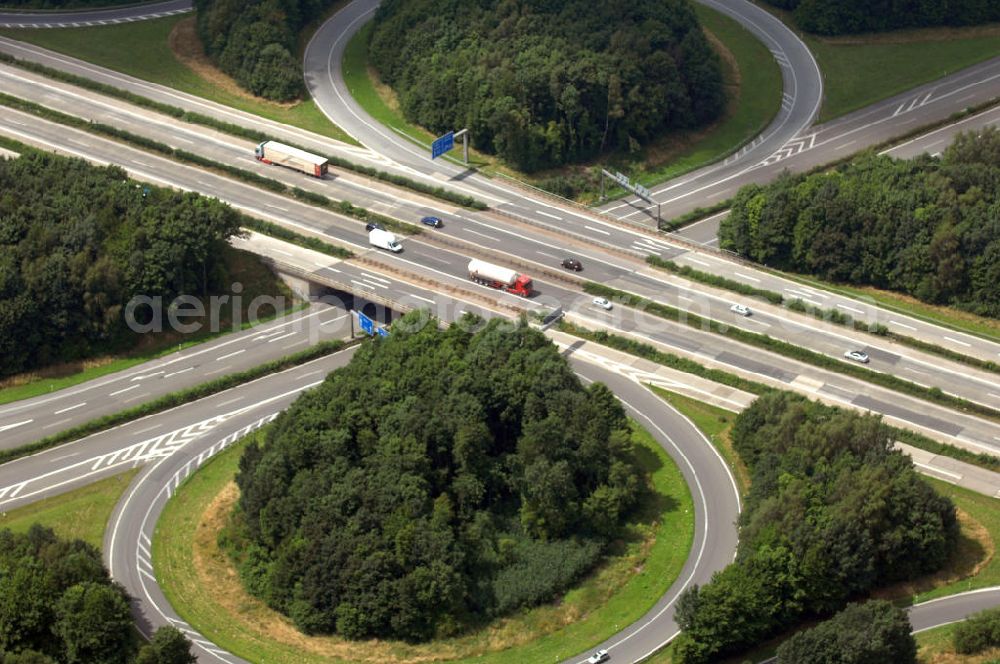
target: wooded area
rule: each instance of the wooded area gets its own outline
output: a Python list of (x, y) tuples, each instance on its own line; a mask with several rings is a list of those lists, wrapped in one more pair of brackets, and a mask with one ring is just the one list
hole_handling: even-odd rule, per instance
[(35, 524), (26, 534), (16, 534), (6, 529), (0, 531), (0, 662), (10, 664), (195, 664), (196, 658), (190, 653), (190, 642), (177, 630), (169, 626), (157, 630), (151, 643), (139, 644), (125, 591), (111, 579), (96, 548), (80, 540), (69, 541), (57, 539), (52, 530)]
[(16, 373), (60, 361), (74, 360), (132, 346), (135, 337), (125, 324), (124, 307), (134, 295), (162, 296), (165, 303), (180, 293), (206, 294), (215, 286), (229, 286), (219, 268), (220, 249), (239, 228), (239, 215), (223, 203), (194, 194), (138, 185), (120, 167), (96, 167), (82, 160), (31, 151), (16, 160), (0, 160), (0, 375)]
[(688, 0), (639, 0), (623, 3), (606, 0), (565, 0), (558, 2), (517, 2), (510, 0), (384, 0), (377, 10), (369, 57), (382, 79), (397, 92), (403, 113), (410, 120), (439, 133), (468, 127), (476, 149), (499, 156), (518, 169), (529, 171), (587, 159), (608, 150), (637, 148), (664, 131), (703, 125), (717, 118), (725, 106), (720, 65)]
[(832, 35), (934, 26), (954, 26), (977, 25), (990, 22), (1000, 21), (1000, 3), (993, 0), (765, 0), (771, 4), (782, 9), (793, 10), (796, 23), (804, 30), (819, 34)]
[(335, 0), (195, 0), (197, 31), (207, 53), (222, 70), (234, 78), (239, 85), (254, 94), (271, 100), (288, 101), (298, 98), (305, 92), (301, 63), (296, 55), (298, 35), (304, 26), (322, 15)]
[(0, 8), (33, 9), (51, 10), (60, 9), (82, 9), (99, 8), (127, 4), (134, 4), (135, 0), (0, 0)]
[(305, 632), (417, 640), (454, 634), (498, 615), (553, 599), (594, 566), (647, 482), (633, 462), (628, 424), (619, 402), (602, 383), (584, 388), (551, 341), (525, 325), (495, 319), (475, 334), (465, 330), (482, 322), (470, 317), (442, 332), (435, 323), (416, 325), (423, 313), (412, 313), (393, 324), (391, 336), (362, 345), (348, 366), (331, 374), (321, 386), (307, 393), (275, 421), (262, 446), (250, 445), (243, 454), (237, 479), (241, 493), (238, 510), (226, 536), (248, 590), (288, 616)]
[(688, 590), (678, 599), (677, 620), (683, 631), (676, 644), (676, 660), (682, 664), (703, 664), (752, 647), (805, 619), (825, 616), (843, 608), (849, 599), (863, 596), (876, 588), (936, 571), (946, 563), (957, 542), (958, 526), (953, 503), (938, 494), (915, 473), (910, 458), (893, 449), (889, 428), (879, 419), (825, 406), (784, 391), (763, 394), (736, 418), (732, 435), (734, 447), (751, 472), (751, 484), (740, 519), (740, 536), (736, 561), (714, 576), (709, 584)]
[(951, 305), (985, 316), (1000, 317), (1000, 131), (990, 127), (979, 134), (960, 134), (938, 159), (926, 156), (911, 160), (900, 160), (868, 153), (831, 171), (807, 175), (785, 175), (769, 185), (747, 185), (736, 194), (729, 216), (722, 221), (719, 234), (722, 247), (774, 268), (815, 275), (827, 280), (899, 291), (930, 303)]

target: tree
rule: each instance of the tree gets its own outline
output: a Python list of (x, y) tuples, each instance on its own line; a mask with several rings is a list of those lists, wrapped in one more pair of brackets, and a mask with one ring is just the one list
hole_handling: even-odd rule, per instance
[(878, 600), (859, 604), (852, 604), (831, 618), (810, 629), (798, 633), (779, 647), (777, 653), (777, 664), (882, 664), (886, 662), (897, 664), (916, 664), (917, 645), (911, 633), (911, 625), (905, 612), (886, 601)]
[(136, 650), (131, 616), (124, 592), (118, 586), (85, 582), (69, 587), (54, 606), (55, 620), (51, 630), (64, 642), (67, 664), (124, 664), (130, 661)]
[(157, 629), (149, 643), (142, 645), (134, 664), (196, 664), (197, 658), (191, 651), (191, 643), (180, 631), (171, 626), (165, 626)]

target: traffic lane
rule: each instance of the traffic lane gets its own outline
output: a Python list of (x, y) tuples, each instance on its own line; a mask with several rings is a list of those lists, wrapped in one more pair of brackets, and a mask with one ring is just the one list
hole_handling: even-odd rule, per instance
[(1000, 107), (993, 107), (952, 124), (927, 133), (880, 153), (899, 158), (912, 158), (924, 154), (939, 155), (952, 143), (957, 133), (969, 131), (981, 131), (987, 127), (994, 127), (1000, 124)]
[[(782, 340), (841, 362), (855, 363), (845, 357), (845, 352), (856, 351), (867, 353), (870, 361), (864, 367), (874, 371), (891, 374), (926, 387), (934, 387), (977, 403), (1000, 409), (1000, 377), (993, 373), (917, 351), (881, 337), (831, 323), (732, 293), (717, 294), (685, 288), (685, 279), (671, 275), (654, 275), (647, 272), (609, 281), (608, 285), (643, 296), (655, 302), (680, 309), (680, 315), (690, 314), (713, 321), (725, 328), (733, 328)], [(857, 308), (842, 304), (833, 306), (836, 311), (854, 316), (863, 312)], [(737, 303), (748, 307), (750, 315), (742, 315), (731, 310)]]
[(940, 598), (911, 606), (907, 610), (913, 631), (918, 632), (951, 623), (963, 620), (974, 613), (1000, 605), (1000, 587), (991, 587)]
[[(690, 553), (674, 584), (640, 619), (606, 641), (587, 650), (606, 648), (615, 660), (637, 661), (658, 649), (678, 633), (674, 617), (677, 597), (693, 584), (703, 584), (709, 581), (713, 573), (723, 568), (734, 559), (737, 541), (736, 523), (740, 509), (739, 493), (730, 470), (712, 445), (692, 423), (645, 387), (630, 379), (584, 360), (577, 360), (571, 351), (566, 351), (575, 371), (588, 381), (600, 381), (609, 386), (625, 407), (629, 415), (645, 428), (672, 458), (683, 475), (693, 499), (695, 522), (695, 532)], [(584, 654), (565, 660), (569, 662), (580, 662)]]
[(28, 11), (20, 12), (4, 11), (0, 13), (0, 27), (18, 28), (23, 27), (43, 28), (48, 27), (59, 28), (93, 24), (114, 23), (155, 18), (192, 11), (192, 0), (168, 0), (164, 2), (149, 3), (117, 8), (53, 12), (32, 12)]
[(39, 453), (0, 465), (0, 509), (10, 510), (37, 500), (59, 494), (156, 459), (171, 455), (225, 425), (246, 420), (279, 402), (273, 396), (322, 380), (329, 371), (344, 364), (347, 353), (341, 351), (307, 363), (251, 381), (208, 397), (117, 426)]
[(313, 303), (308, 310), (292, 317), (226, 335), (220, 340), (197, 345), (187, 350), (150, 361), (136, 367), (53, 393), (9, 405), (0, 412), (0, 430), (3, 434), (0, 449), (11, 449), (55, 434), (100, 417), (138, 406), (162, 396), (254, 367), (289, 355), (321, 341), (345, 337), (350, 328), (346, 313), (325, 303)]
[(735, 368), (810, 397), (822, 397), (837, 404), (881, 413), (916, 431), (993, 453), (1000, 451), (1000, 424), (953, 410), (837, 373), (822, 369), (710, 333), (617, 305), (609, 312), (595, 306), (587, 310), (575, 310), (597, 324), (646, 342), (676, 350), (710, 366), (720, 364), (723, 371)]
[(749, 286), (781, 294), (787, 300), (800, 300), (804, 303), (820, 309), (836, 309), (850, 314), (853, 319), (870, 324), (884, 325), (893, 332), (902, 336), (921, 339), (952, 350), (988, 361), (996, 361), (1000, 354), (1000, 343), (953, 330), (903, 314), (898, 314), (883, 308), (873, 299), (856, 298), (840, 295), (832, 290), (822, 290), (785, 277), (779, 273), (747, 263), (713, 254), (689, 251), (675, 258), (676, 263), (701, 271), (721, 275)]

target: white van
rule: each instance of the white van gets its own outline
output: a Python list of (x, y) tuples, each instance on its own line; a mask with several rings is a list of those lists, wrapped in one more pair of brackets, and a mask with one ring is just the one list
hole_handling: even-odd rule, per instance
[(369, 243), (373, 246), (383, 249), (389, 250), (396, 253), (401, 252), (403, 248), (399, 241), (393, 233), (378, 228), (374, 228), (369, 231)]

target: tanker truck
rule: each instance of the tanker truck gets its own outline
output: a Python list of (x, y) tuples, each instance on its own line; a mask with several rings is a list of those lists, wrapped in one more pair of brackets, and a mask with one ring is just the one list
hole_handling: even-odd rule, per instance
[(316, 177), (322, 177), (328, 172), (328, 160), (324, 157), (312, 154), (291, 146), (274, 141), (263, 141), (255, 149), (255, 158), (263, 163), (280, 165), (297, 170)]
[(470, 279), (478, 283), (502, 290), (524, 297), (530, 297), (532, 293), (532, 281), (529, 276), (520, 274), (512, 270), (476, 259), (469, 261), (468, 270)]

